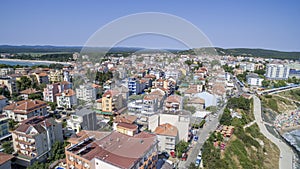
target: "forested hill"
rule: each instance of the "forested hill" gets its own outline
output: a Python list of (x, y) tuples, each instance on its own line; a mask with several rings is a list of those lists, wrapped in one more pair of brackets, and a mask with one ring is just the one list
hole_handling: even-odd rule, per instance
[(224, 49), (220, 48), (216, 48), (216, 49), (220, 55), (227, 55), (240, 56), (259, 57), (267, 58), (286, 59), (293, 59), (295, 60), (300, 59), (300, 52), (286, 52), (273, 50), (261, 49), (240, 48)]
[[(224, 49), (222, 48), (215, 48), (219, 55), (245, 56), (254, 57), (272, 58), (279, 59), (291, 59), (296, 60), (300, 59), (300, 52), (288, 52), (272, 50), (262, 49), (239, 48)], [(83, 47), (77, 46), (24, 46), (0, 45), (0, 53), (57, 53), (55, 52), (69, 53), (80, 52), (82, 48)], [(149, 50), (143, 48), (123, 47), (116, 47), (114, 48), (109, 50), (109, 52), (120, 52), (124, 53), (125, 52), (132, 53), (138, 51), (142, 51), (146, 52), (147, 51), (149, 52), (162, 51), (160, 50), (149, 49)], [(165, 49), (168, 51), (177, 53), (186, 54), (192, 53), (192, 50), (171, 50)], [(88, 50), (93, 51), (105, 51), (106, 48), (91, 48)], [(203, 51), (205, 53), (206, 48), (201, 48), (197, 50), (199, 51)]]

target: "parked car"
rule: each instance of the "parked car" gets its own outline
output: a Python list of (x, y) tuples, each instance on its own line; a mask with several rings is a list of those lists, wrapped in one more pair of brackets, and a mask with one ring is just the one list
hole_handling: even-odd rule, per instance
[(196, 159), (195, 166), (199, 167), (198, 166), (200, 165), (201, 161), (200, 159)]
[(187, 160), (188, 154), (187, 153), (183, 153), (182, 156), (182, 160), (185, 161)]
[(197, 156), (197, 159), (200, 160), (202, 159), (202, 152), (201, 149)]
[(198, 136), (194, 136), (194, 141), (197, 142), (199, 138)]

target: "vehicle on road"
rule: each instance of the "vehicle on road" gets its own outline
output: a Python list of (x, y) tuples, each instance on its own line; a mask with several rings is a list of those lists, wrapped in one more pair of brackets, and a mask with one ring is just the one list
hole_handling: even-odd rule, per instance
[(186, 161), (188, 156), (188, 154), (187, 153), (183, 153), (182, 156), (182, 161)]
[(201, 159), (196, 159), (195, 166), (197, 166), (197, 168), (200, 164), (201, 163)]
[(194, 136), (194, 141), (197, 142), (199, 138), (198, 136)]
[(200, 160), (202, 159), (202, 152), (201, 149), (197, 156), (197, 159)]

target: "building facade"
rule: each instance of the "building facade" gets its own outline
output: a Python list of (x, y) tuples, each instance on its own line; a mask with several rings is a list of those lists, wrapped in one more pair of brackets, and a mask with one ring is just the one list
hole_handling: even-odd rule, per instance
[(7, 115), (7, 117), (19, 122), (35, 116), (44, 116), (48, 115), (46, 102), (38, 100), (21, 100), (23, 101), (14, 102), (8, 105), (3, 108), (3, 113)]
[(266, 68), (266, 77), (269, 79), (279, 80), (282, 79), (288, 79), (290, 70), (289, 66), (284, 65), (280, 64), (268, 64)]
[(47, 119), (41, 116), (37, 116), (26, 120), (22, 121), (16, 130), (12, 132), (13, 142), (13, 146), (14, 150), (18, 153), (17, 159), (15, 163), (26, 167), (33, 164), (36, 161), (42, 162), (42, 161), (46, 160), (50, 153), (52, 145), (57, 141), (62, 142), (63, 140), (62, 127), (61, 123), (57, 123), (53, 118)]

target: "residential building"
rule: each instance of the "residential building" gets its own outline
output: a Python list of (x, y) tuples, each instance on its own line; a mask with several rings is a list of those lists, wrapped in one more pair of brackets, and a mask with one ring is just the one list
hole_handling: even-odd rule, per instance
[(112, 113), (110, 114), (116, 113), (124, 107), (124, 100), (121, 93), (119, 91), (115, 90), (109, 90), (105, 92), (102, 97), (102, 112), (107, 112)]
[(247, 75), (246, 78), (248, 84), (252, 86), (262, 86), (262, 82), (264, 79), (259, 77), (257, 74), (252, 73), (252, 74)]
[(54, 70), (50, 71), (50, 73), (48, 77), (49, 77), (50, 84), (51, 83), (55, 83), (59, 82), (64, 81), (64, 75), (62, 70)]
[(81, 131), (82, 130), (96, 130), (98, 129), (97, 125), (97, 121), (96, 112), (90, 109), (84, 108), (75, 112), (75, 114), (71, 115), (71, 118), (67, 120), (67, 127), (74, 131), (74, 133), (77, 133)]
[(175, 147), (178, 142), (179, 142), (178, 131), (177, 127), (172, 125), (168, 123), (164, 123), (166, 124), (162, 124), (157, 127), (156, 128), (154, 132), (157, 135), (159, 143), (158, 144), (158, 149), (160, 152), (165, 151), (170, 152), (175, 150)]
[(18, 93), (18, 90), (16, 84), (16, 78), (12, 77), (0, 77), (0, 83), (2, 86), (6, 86), (8, 90), (10, 93), (10, 94), (14, 93)]
[(140, 79), (139, 79), (135, 77), (132, 77), (128, 79), (128, 85), (129, 95), (136, 95), (140, 94), (144, 91), (146, 83), (141, 83)]
[(13, 142), (13, 146), (14, 150), (18, 153), (15, 163), (19, 165), (26, 167), (32, 165), (36, 161), (42, 162), (42, 161), (46, 160), (50, 153), (52, 145), (57, 141), (62, 142), (63, 140), (62, 127), (61, 123), (57, 123), (53, 118), (45, 118), (40, 116), (36, 116), (26, 120), (22, 121), (18, 128), (12, 132)]
[(3, 109), (6, 105), (7, 107), (8, 101), (8, 100), (5, 96), (1, 95), (0, 96), (0, 111), (1, 113)]
[(159, 97), (158, 95), (148, 94), (144, 96), (143, 101), (141, 113), (146, 116), (150, 116), (155, 113), (156, 113), (159, 107), (158, 106), (158, 101)]
[(269, 79), (279, 80), (282, 79), (288, 79), (290, 70), (289, 66), (280, 64), (268, 64), (266, 68), (266, 77)]
[(64, 82), (49, 84), (48, 83), (45, 89), (44, 87), (43, 96), (44, 99), (42, 100), (49, 102), (56, 102), (56, 94), (63, 92), (64, 90), (71, 89), (72, 87), (72, 83), (66, 81), (62, 81)]
[(25, 100), (29, 99), (29, 95), (34, 94), (39, 94), (42, 92), (35, 90), (37, 89), (30, 88), (22, 91), (20, 91), (20, 96)]
[(166, 79), (170, 78), (177, 79), (178, 80), (181, 76), (182, 72), (180, 70), (176, 69), (169, 69), (171, 70), (167, 70), (165, 73), (165, 77)]
[(176, 95), (172, 95), (168, 97), (167, 97), (165, 101), (164, 102), (164, 110), (174, 111), (178, 110), (182, 110), (183, 106), (183, 98), (180, 96)]
[(60, 93), (56, 94), (56, 98), (58, 107), (72, 108), (73, 106), (77, 104), (77, 100), (76, 93), (71, 89), (67, 89)]
[(156, 131), (155, 130), (159, 125), (168, 123), (172, 125), (177, 127), (178, 131), (178, 136), (179, 140), (181, 140), (188, 141), (189, 135), (189, 127), (191, 115), (191, 112), (182, 110), (178, 111), (163, 111), (158, 114), (155, 114), (149, 117), (148, 124), (148, 129), (152, 131)]
[(197, 97), (205, 100), (205, 108), (211, 106), (217, 106), (218, 100), (216, 96), (207, 92), (200, 92), (202, 93), (195, 94), (194, 97)]
[(38, 84), (49, 84), (49, 80), (48, 75), (46, 72), (40, 71), (42, 72), (36, 72), (31, 75), (37, 76), (36, 77)]
[[(102, 168), (109, 169), (128, 169), (147, 168), (152, 169), (156, 168), (156, 163), (158, 159), (157, 152), (157, 145), (158, 143), (156, 135), (145, 132), (142, 132), (133, 136), (126, 135), (115, 131), (111, 132), (111, 133), (95, 131), (88, 132), (88, 134), (82, 134), (88, 131), (83, 131), (77, 134), (76, 138), (70, 138), (71, 145), (66, 147), (65, 151), (66, 155), (67, 168), (83, 168), (98, 169)], [(90, 136), (97, 135), (94, 137)]]
[(14, 69), (12, 68), (1, 68), (0, 71), (0, 77), (3, 77), (9, 74), (10, 74), (14, 73)]
[(44, 116), (48, 115), (46, 102), (38, 100), (21, 100), (23, 101), (14, 102), (8, 105), (3, 108), (3, 111), (7, 116), (8, 117), (16, 121), (21, 121), (25, 120), (34, 116)]
[(133, 101), (128, 103), (127, 108), (128, 106), (128, 110), (129, 112), (138, 114), (141, 113), (143, 106), (143, 100), (135, 100)]
[(113, 123), (113, 129), (116, 130), (116, 127), (118, 123), (123, 123), (134, 124), (136, 122), (137, 118), (136, 116), (132, 115), (120, 114), (122, 115), (118, 115), (114, 118)]
[(11, 169), (11, 160), (15, 157), (12, 155), (1, 152), (0, 153), (0, 169)]
[(8, 120), (9, 119), (6, 115), (2, 115), (1, 113), (0, 118), (0, 142), (5, 139), (11, 136), (11, 135), (9, 131), (9, 127)]
[(188, 99), (187, 106), (192, 106), (196, 108), (196, 110), (203, 110), (205, 107), (205, 100), (201, 98), (197, 97), (192, 97), (189, 101)]
[(93, 88), (91, 84), (87, 85), (80, 85), (76, 90), (77, 99), (80, 99), (84, 101), (94, 101), (96, 100), (96, 96), (97, 92), (96, 88)]

